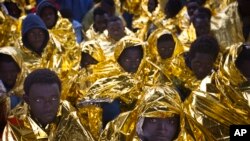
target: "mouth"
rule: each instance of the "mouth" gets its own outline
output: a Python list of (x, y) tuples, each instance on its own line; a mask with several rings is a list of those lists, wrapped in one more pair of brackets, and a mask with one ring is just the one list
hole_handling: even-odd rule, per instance
[(169, 137), (161, 135), (160, 135), (156, 137), (156, 140), (161, 141), (167, 141), (165, 140), (169, 139)]

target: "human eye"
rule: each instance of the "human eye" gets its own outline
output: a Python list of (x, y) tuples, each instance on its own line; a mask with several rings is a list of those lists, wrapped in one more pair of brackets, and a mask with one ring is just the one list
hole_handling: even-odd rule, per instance
[(177, 124), (177, 120), (174, 118), (172, 118), (168, 120), (169, 123), (173, 125)]
[(155, 123), (157, 122), (157, 119), (153, 118), (152, 119), (151, 117), (150, 122)]
[(54, 96), (50, 99), (53, 101), (57, 101), (58, 99), (58, 97), (56, 96)]
[(37, 103), (40, 103), (44, 100), (41, 98), (34, 98), (33, 100)]
[(130, 59), (125, 59), (125, 62), (130, 62)]

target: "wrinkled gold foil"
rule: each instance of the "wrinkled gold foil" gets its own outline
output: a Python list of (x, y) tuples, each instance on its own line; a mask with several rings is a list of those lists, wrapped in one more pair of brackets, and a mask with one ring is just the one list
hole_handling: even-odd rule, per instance
[[(104, 30), (104, 31), (99, 37), (98, 41), (100, 44), (107, 60), (114, 60), (114, 50), (116, 47), (116, 43), (119, 41), (116, 41), (109, 36), (108, 31), (109, 30)], [(125, 27), (125, 34), (123, 38), (127, 36), (136, 38), (136, 36), (132, 31)]]
[[(30, 115), (28, 110), (27, 112), (27, 105), (23, 105), (25, 106), (15, 109), (19, 111), (19, 113), (15, 112), (13, 117), (8, 117), (11, 118), (17, 122), (15, 123), (9, 121), (6, 126), (3, 135), (3, 141), (14, 140), (22, 141), (35, 140), (42, 140), (57, 141), (80, 140), (92, 141), (94, 140), (92, 136), (86, 128), (81, 124), (79, 119), (74, 109), (68, 102), (64, 101), (60, 103), (60, 105), (57, 116), (54, 122), (50, 124), (49, 124), (44, 128), (42, 128)], [(19, 114), (21, 115), (16, 115)]]
[(235, 64), (237, 57), (241, 50), (241, 45), (243, 44), (239, 43), (237, 44), (233, 44), (230, 48), (230, 50), (228, 54), (225, 58), (224, 62), (220, 64), (220, 68), (218, 72), (218, 74), (215, 81), (218, 86), (217, 86), (220, 91), (222, 95), (221, 102), (225, 105), (232, 109), (237, 113), (244, 116), (247, 121), (249, 121), (250, 113), (250, 107), (248, 106), (248, 102), (246, 98), (244, 97), (244, 93), (248, 91), (247, 90), (248, 84), (244, 86), (243, 84), (248, 81), (247, 80), (240, 72), (237, 68)]
[(6, 46), (13, 46), (18, 47), (20, 46), (20, 42), (16, 39), (19, 39), (21, 34), (19, 24), (20, 21), (19, 20), (14, 18), (9, 15), (8, 15), (0, 10), (0, 38), (1, 36), (0, 44), (0, 48)]
[(139, 7), (141, 3), (141, 1), (139, 0), (127, 0), (123, 1), (119, 0), (114, 0), (116, 6), (116, 10), (120, 13), (124, 13), (122, 12), (127, 11), (130, 13), (134, 13), (133, 14), (138, 12), (138, 10), (137, 10)]
[(134, 18), (132, 23), (133, 27), (133, 28), (138, 29), (136, 35), (137, 33), (137, 37), (143, 40), (145, 40), (147, 39), (147, 35), (150, 28), (152, 24), (155, 25), (156, 25), (161, 22), (164, 18), (165, 16), (163, 12), (162, 2), (163, 3), (165, 2), (163, 1), (158, 0), (158, 4), (157, 4), (155, 9), (152, 13), (148, 11), (148, 0), (144, 0), (142, 1), (141, 2), (141, 7), (139, 7), (137, 14), (134, 14)]
[[(134, 140), (139, 141), (138, 134), (144, 134), (142, 133), (138, 133), (138, 122), (140, 122), (140, 119), (144, 117), (165, 118), (174, 116), (175, 115), (180, 115), (180, 132), (176, 140), (215, 140), (212, 135), (189, 115), (185, 113), (179, 96), (177, 92), (172, 88), (166, 85), (165, 86), (161, 85), (162, 86), (154, 86), (144, 89), (142, 99), (137, 103), (137, 107), (133, 110), (120, 115), (114, 120), (109, 123), (108, 124), (105, 129), (101, 135), (99, 140), (106, 141), (120, 140), (129, 141)], [(140, 127), (143, 123), (139, 125)]]
[(189, 51), (191, 45), (193, 41), (195, 41), (197, 37), (196, 35), (196, 31), (193, 24), (191, 23), (189, 27), (183, 30), (182, 32), (178, 37), (180, 41), (181, 41), (183, 46), (184, 46), (185, 51)]
[(238, 3), (236, 2), (232, 2), (234, 3), (229, 4), (226, 8), (217, 14), (212, 17), (211, 22), (211, 29), (213, 34), (217, 39), (218, 41), (222, 52), (226, 52), (230, 46), (235, 43), (242, 42), (245, 40), (243, 36), (242, 25), (242, 24), (238, 10)]
[(237, 0), (220, 0), (222, 1), (214, 0), (207, 0), (204, 6), (208, 8), (212, 11), (213, 16), (214, 15), (220, 12), (230, 4), (236, 1)]
[(86, 31), (84, 35), (85, 35), (85, 38), (83, 39), (87, 40), (91, 40), (98, 39), (101, 34), (101, 33), (96, 32), (93, 26), (93, 23), (87, 31)]
[[(77, 105), (82, 114), (87, 116), (89, 118), (85, 118), (85, 121), (90, 121), (89, 124), (90, 127), (95, 125), (90, 125), (90, 124), (95, 123), (100, 123), (97, 125), (102, 125), (101, 117), (102, 115), (102, 111), (100, 112), (99, 104), (103, 102), (111, 102), (116, 99), (120, 99), (125, 105), (121, 110), (126, 111), (134, 106), (125, 106), (131, 104), (138, 99), (139, 93), (138, 89), (140, 88), (141, 82), (143, 82), (141, 75), (143, 71), (142, 72), (143, 65), (140, 65), (138, 71), (134, 74), (130, 74), (126, 73), (116, 61), (124, 49), (128, 47), (138, 45), (142, 45), (144, 51), (145, 44), (139, 39), (130, 36), (126, 36), (120, 40), (117, 44), (114, 52), (114, 56), (115, 60), (108, 60), (101, 62), (96, 65), (92, 65), (85, 70), (92, 72), (86, 77), (90, 85), (84, 90), (80, 91), (81, 95), (79, 99)], [(100, 113), (99, 118), (90, 118), (91, 113), (95, 114), (96, 113)], [(92, 111), (88, 112), (87, 108), (92, 106), (96, 107), (96, 111), (94, 108)], [(97, 133), (100, 133), (100, 129), (97, 128), (93, 134), (97, 135)], [(90, 54), (94, 56), (91, 52)], [(91, 42), (93, 41), (88, 41)]]
[[(59, 13), (58, 14), (58, 19), (56, 24), (53, 28), (49, 30), (50, 36), (50, 37), (53, 41), (54, 46), (58, 49), (58, 53), (62, 54), (61, 74), (62, 73), (66, 73), (72, 69), (75, 70), (77, 70), (79, 66), (78, 67), (78, 63), (80, 60), (80, 56), (81, 56), (80, 52), (80, 48), (76, 41), (76, 39), (72, 25), (68, 19), (64, 18), (63, 19)], [(64, 76), (66, 75), (64, 74), (63, 74)]]
[(187, 27), (189, 27), (191, 23), (190, 18), (187, 11), (187, 7), (185, 5), (177, 15), (178, 19), (178, 24), (179, 28), (183, 31), (184, 30), (189, 28)]
[(170, 63), (171, 64), (166, 64), (166, 67), (163, 67), (163, 73), (167, 76), (169, 76), (172, 81), (175, 85), (182, 85), (192, 90), (198, 87), (200, 83), (200, 82), (194, 75), (192, 71), (186, 64), (184, 58), (184, 54), (179, 54), (181, 55), (174, 57)]

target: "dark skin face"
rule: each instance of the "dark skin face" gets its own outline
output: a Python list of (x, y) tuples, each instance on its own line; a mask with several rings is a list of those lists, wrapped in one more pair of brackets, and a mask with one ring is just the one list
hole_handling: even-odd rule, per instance
[(143, 57), (143, 56), (140, 49), (133, 48), (135, 49), (124, 50), (120, 57), (119, 57), (118, 61), (122, 68), (127, 72), (132, 73), (136, 73), (138, 69), (140, 64)]
[(17, 77), (20, 72), (20, 69), (18, 65), (14, 62), (0, 62), (0, 78), (3, 82), (5, 87), (6, 87), (8, 91), (9, 90), (13, 88), (16, 82)]
[(174, 117), (169, 117), (171, 118), (145, 118), (143, 125), (143, 130), (144, 140), (142, 141), (170, 141), (174, 140), (175, 135), (177, 134), (179, 125), (178, 118)]
[(30, 107), (30, 111), (32, 118), (36, 120), (38, 122), (44, 127), (48, 124), (50, 124), (55, 118), (57, 114), (59, 106), (60, 100), (60, 93), (58, 85), (56, 83), (52, 84), (43, 84), (37, 83), (32, 85), (29, 91), (29, 94), (25, 94), (24, 97), (24, 98), (26, 102)]
[(192, 21), (193, 17), (194, 11), (199, 8), (199, 4), (196, 2), (188, 2), (186, 6), (187, 7), (187, 11), (191, 21)]
[(49, 7), (45, 7), (42, 11), (41, 15), (41, 19), (43, 20), (47, 28), (50, 29), (54, 27), (57, 21), (56, 16), (57, 12), (56, 14), (55, 11), (51, 8)]
[(155, 0), (149, 0), (148, 3), (148, 11), (152, 13), (155, 9), (157, 5), (157, 1)]
[(210, 21), (209, 19), (204, 17), (205, 18), (194, 17), (193, 22), (196, 32), (197, 37), (198, 36), (205, 35), (209, 34), (211, 29), (210, 28)]
[(32, 48), (32, 50), (39, 54), (41, 54), (41, 53), (43, 50), (43, 46), (46, 36), (42, 29), (36, 28), (31, 29), (30, 31), (28, 31), (27, 35), (27, 39), (29, 43)]
[(211, 73), (211, 72), (213, 68), (214, 61), (213, 57), (209, 54), (203, 53), (196, 53), (194, 58), (191, 61), (191, 68), (195, 75), (197, 79), (201, 80)]
[(16, 3), (10, 2), (6, 2), (4, 3), (7, 9), (8, 9), (9, 15), (14, 16), (12, 17), (19, 18), (21, 15), (21, 11), (18, 7)]
[(108, 17), (108, 15), (106, 14), (102, 15), (96, 15), (94, 21), (94, 27), (95, 31), (102, 33), (107, 27)]
[(175, 47), (175, 43), (173, 39), (172, 40), (158, 41), (157, 45), (157, 49), (159, 54), (162, 59), (166, 59), (171, 57), (173, 54)]
[(107, 29), (108, 31), (108, 35), (113, 39), (117, 41), (121, 39), (121, 38), (125, 36), (125, 28), (121, 20), (116, 20), (118, 21), (113, 21), (108, 23)]
[(86, 68), (90, 65), (93, 65), (98, 63), (98, 61), (92, 57), (92, 56), (87, 53), (84, 53), (83, 51), (82, 56), (81, 63), (81, 67)]

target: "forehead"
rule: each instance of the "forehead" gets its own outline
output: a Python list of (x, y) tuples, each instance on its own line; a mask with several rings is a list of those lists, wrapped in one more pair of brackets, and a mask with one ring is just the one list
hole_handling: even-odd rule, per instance
[(188, 2), (187, 5), (187, 7), (191, 8), (195, 8), (200, 6), (199, 5), (197, 2)]
[(40, 28), (33, 28), (29, 30), (28, 33), (35, 32), (42, 32), (44, 31)]
[(45, 13), (49, 13), (53, 12), (54, 14), (54, 8), (53, 8), (49, 6), (45, 7), (42, 9), (42, 14)]
[(126, 48), (124, 51), (123, 49), (122, 55), (123, 53), (125, 57), (126, 56), (127, 58), (127, 56), (131, 57), (136, 56), (136, 57), (142, 55), (143, 53), (141, 47), (130, 47)]
[(122, 21), (117, 19), (118, 20), (113, 21), (109, 21), (108, 24), (110, 26), (118, 25), (122, 25), (123, 24)]
[(196, 52), (195, 55), (194, 59), (198, 61), (208, 62), (212, 60), (213, 60), (213, 56), (211, 54), (205, 53)]
[(98, 13), (95, 17), (95, 19), (106, 19), (104, 20), (108, 19), (108, 15), (106, 13), (102, 15), (98, 15)]
[(56, 83), (50, 84), (34, 83), (36, 84), (32, 84), (29, 91), (29, 95), (33, 97), (50, 97), (56, 95), (60, 95), (59, 87)]

